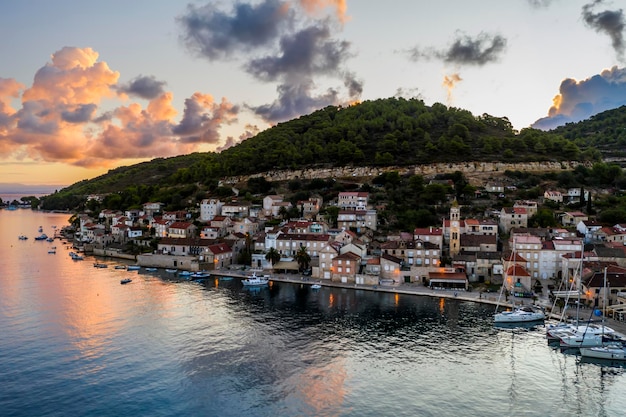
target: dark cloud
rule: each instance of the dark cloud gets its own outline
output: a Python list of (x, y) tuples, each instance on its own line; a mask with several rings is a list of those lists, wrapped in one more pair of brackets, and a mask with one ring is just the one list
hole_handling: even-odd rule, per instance
[(165, 82), (156, 80), (155, 76), (138, 76), (132, 80), (127, 84), (120, 85), (117, 90), (128, 95), (138, 96), (145, 99), (150, 100), (155, 98), (164, 93)]
[(549, 130), (566, 123), (584, 120), (598, 113), (626, 105), (626, 68), (613, 67), (609, 70), (604, 70), (601, 74), (595, 75), (585, 80), (579, 81), (572, 79), (566, 79), (561, 82), (559, 93), (554, 99), (554, 104), (548, 112), (548, 117), (542, 118), (533, 123), (532, 127), (545, 130)]
[(332, 88), (322, 93), (316, 93), (314, 78), (320, 76), (341, 77), (350, 97), (346, 101), (353, 101), (359, 99), (363, 89), (363, 85), (352, 72), (343, 69), (346, 60), (351, 57), (349, 42), (337, 40), (331, 37), (331, 32), (328, 22), (324, 21), (318, 25), (306, 27), (292, 34), (283, 36), (279, 43), (279, 50), (277, 54), (251, 60), (245, 69), (261, 81), (279, 81), (278, 98), (272, 103), (251, 108), (260, 116), (271, 123), (287, 120), (329, 105), (337, 104), (341, 101), (337, 89)]
[(285, 84), (279, 85), (277, 89), (279, 97), (272, 103), (256, 107), (252, 107), (256, 114), (268, 121), (274, 123), (288, 120), (324, 107), (328, 105), (335, 104), (339, 102), (337, 90), (329, 89), (325, 94), (314, 96), (314, 87), (313, 82), (309, 80), (298, 84)]
[(84, 123), (90, 121), (98, 106), (94, 104), (84, 104), (79, 106), (72, 110), (65, 110), (61, 111), (61, 119), (69, 123)]
[(211, 96), (196, 93), (191, 97), (185, 100), (185, 108), (183, 117), (180, 123), (172, 128), (172, 132), (176, 135), (180, 136), (180, 142), (185, 144), (196, 143), (217, 143), (219, 140), (219, 128), (224, 124), (231, 123), (235, 118), (239, 111), (239, 107), (232, 105), (224, 100), (220, 103), (214, 103)]
[(40, 101), (27, 101), (29, 102), (24, 102), (22, 107), (16, 114), (18, 122), (16, 127), (26, 133), (31, 133), (48, 135), (52, 135), (58, 131), (58, 125), (57, 121), (50, 117), (50, 110), (46, 106), (47, 104)]
[(475, 39), (461, 33), (457, 33), (456, 38), (449, 48), (440, 50), (432, 48), (422, 49), (418, 47), (413, 48), (407, 51), (410, 59), (417, 61), (423, 59), (438, 59), (448, 63), (460, 65), (476, 65), (481, 66), (491, 62), (497, 61), (504, 52), (508, 41), (503, 37), (499, 35), (493, 35), (482, 32)]
[(359, 99), (363, 91), (363, 83), (360, 79), (359, 81), (354, 74), (350, 72), (344, 72), (344, 85), (348, 90), (349, 97), (354, 100)]
[(256, 5), (252, 5), (238, 2), (234, 4), (231, 14), (224, 13), (210, 4), (200, 7), (189, 5), (186, 14), (178, 18), (183, 30), (182, 38), (186, 45), (192, 50), (209, 59), (216, 59), (223, 58), (242, 51), (246, 52), (258, 47), (270, 45), (279, 37), (283, 28), (290, 25), (293, 19), (293, 15), (285, 2), (277, 0), (266, 0)]
[(274, 81), (283, 75), (296, 75), (331, 74), (336, 72), (344, 60), (350, 56), (348, 52), (350, 43), (343, 41), (338, 41), (330, 38), (330, 28), (326, 25), (306, 27), (292, 35), (284, 36), (280, 42), (280, 54), (251, 60), (246, 67), (247, 71), (263, 81)]
[(626, 26), (623, 10), (621, 9), (613, 11), (606, 10), (598, 13), (593, 13), (592, 10), (595, 6), (601, 4), (603, 0), (597, 0), (594, 2), (583, 6), (582, 16), (586, 24), (598, 32), (602, 32), (608, 34), (611, 39), (612, 46), (616, 53), (619, 60), (624, 61), (625, 46), (624, 35), (624, 30)]

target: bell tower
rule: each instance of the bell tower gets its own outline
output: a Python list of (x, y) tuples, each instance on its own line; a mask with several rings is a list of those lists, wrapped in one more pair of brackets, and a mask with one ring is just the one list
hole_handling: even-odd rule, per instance
[(455, 198), (452, 204), (450, 210), (450, 231), (449, 248), (449, 252), (451, 257), (459, 253), (460, 251), (460, 235), (461, 231), (460, 226), (460, 208), (458, 203)]

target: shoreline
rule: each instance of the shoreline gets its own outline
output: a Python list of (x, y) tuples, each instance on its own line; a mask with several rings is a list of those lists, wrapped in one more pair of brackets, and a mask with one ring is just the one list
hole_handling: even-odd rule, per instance
[[(362, 284), (348, 284), (333, 282), (321, 279), (316, 279), (309, 277), (303, 277), (297, 274), (274, 274), (270, 275), (270, 281), (284, 282), (287, 283), (308, 285), (319, 284), (323, 287), (329, 287), (401, 294), (419, 296), (426, 296), (436, 298), (444, 298), (486, 304), (501, 307), (505, 310), (513, 307), (512, 302), (502, 301), (498, 302), (498, 293), (483, 293), (470, 291), (438, 290), (434, 290), (419, 284), (407, 284), (403, 283), (392, 286), (374, 286)], [(535, 303), (528, 299), (520, 299), (518, 304), (534, 305), (545, 308), (551, 307), (551, 303), (546, 295), (541, 295)], [(617, 332), (626, 336), (626, 322), (619, 321), (606, 317), (606, 325), (612, 328)], [(215, 270), (210, 272), (211, 276), (225, 276), (234, 277), (242, 279), (247, 277), (247, 275), (243, 275), (237, 271), (227, 271)], [(559, 320), (561, 316), (561, 312), (556, 313), (554, 312), (546, 311), (546, 320)]]

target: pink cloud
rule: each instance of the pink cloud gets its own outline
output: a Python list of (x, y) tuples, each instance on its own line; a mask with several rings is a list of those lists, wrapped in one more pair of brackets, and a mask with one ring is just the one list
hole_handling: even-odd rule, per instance
[[(46, 161), (59, 161), (73, 165), (87, 167), (108, 167), (116, 165), (122, 160), (172, 156), (194, 152), (203, 144), (219, 143), (221, 126), (236, 121), (239, 108), (224, 99), (216, 103), (211, 95), (196, 92), (186, 100), (184, 113), (179, 123), (175, 119), (178, 113), (172, 104), (173, 94), (160, 89), (166, 84), (150, 76), (136, 77), (133, 83), (125, 86), (119, 85), (120, 73), (111, 69), (105, 62), (98, 61), (99, 54), (90, 48), (65, 47), (51, 55), (51, 60), (36, 72), (32, 86), (26, 87), (11, 79), (0, 79), (0, 158), (27, 158)], [(132, 102), (116, 106), (114, 100), (128, 100), (130, 92), (141, 91), (145, 94), (135, 94), (140, 102)], [(21, 108), (15, 109), (10, 105), (21, 98)], [(101, 108), (104, 100), (113, 107), (106, 109)]]

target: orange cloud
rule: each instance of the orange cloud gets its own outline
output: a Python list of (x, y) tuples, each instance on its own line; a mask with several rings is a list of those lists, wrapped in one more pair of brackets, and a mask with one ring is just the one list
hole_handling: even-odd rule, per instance
[(449, 107), (452, 104), (453, 100), (453, 90), (455, 86), (458, 82), (463, 81), (459, 74), (456, 73), (449, 76), (444, 74), (444, 79), (442, 84), (447, 90), (447, 103)]
[[(127, 85), (119, 85), (120, 73), (110, 69), (106, 63), (98, 61), (98, 53), (90, 48), (65, 47), (53, 54), (50, 62), (36, 72), (32, 86), (26, 88), (14, 80), (0, 79), (0, 158), (30, 159), (64, 163), (84, 167), (108, 167), (116, 165), (123, 159), (143, 159), (172, 156), (194, 152), (203, 144), (218, 144), (220, 137), (219, 131), (223, 125), (236, 121), (239, 108), (224, 99), (217, 104), (211, 95), (198, 92), (185, 101), (184, 113), (181, 122), (174, 121), (178, 113), (172, 104), (173, 94), (162, 90), (164, 83), (150, 76), (139, 76)], [(131, 96), (141, 101), (116, 106), (115, 100), (128, 100)], [(13, 109), (10, 104), (21, 98), (21, 108)], [(100, 108), (105, 99), (108, 109)]]
[(300, 5), (309, 13), (312, 14), (317, 12), (327, 7), (334, 7), (336, 10), (336, 16), (341, 23), (345, 23), (349, 18), (347, 15), (347, 7), (346, 0), (299, 0)]

